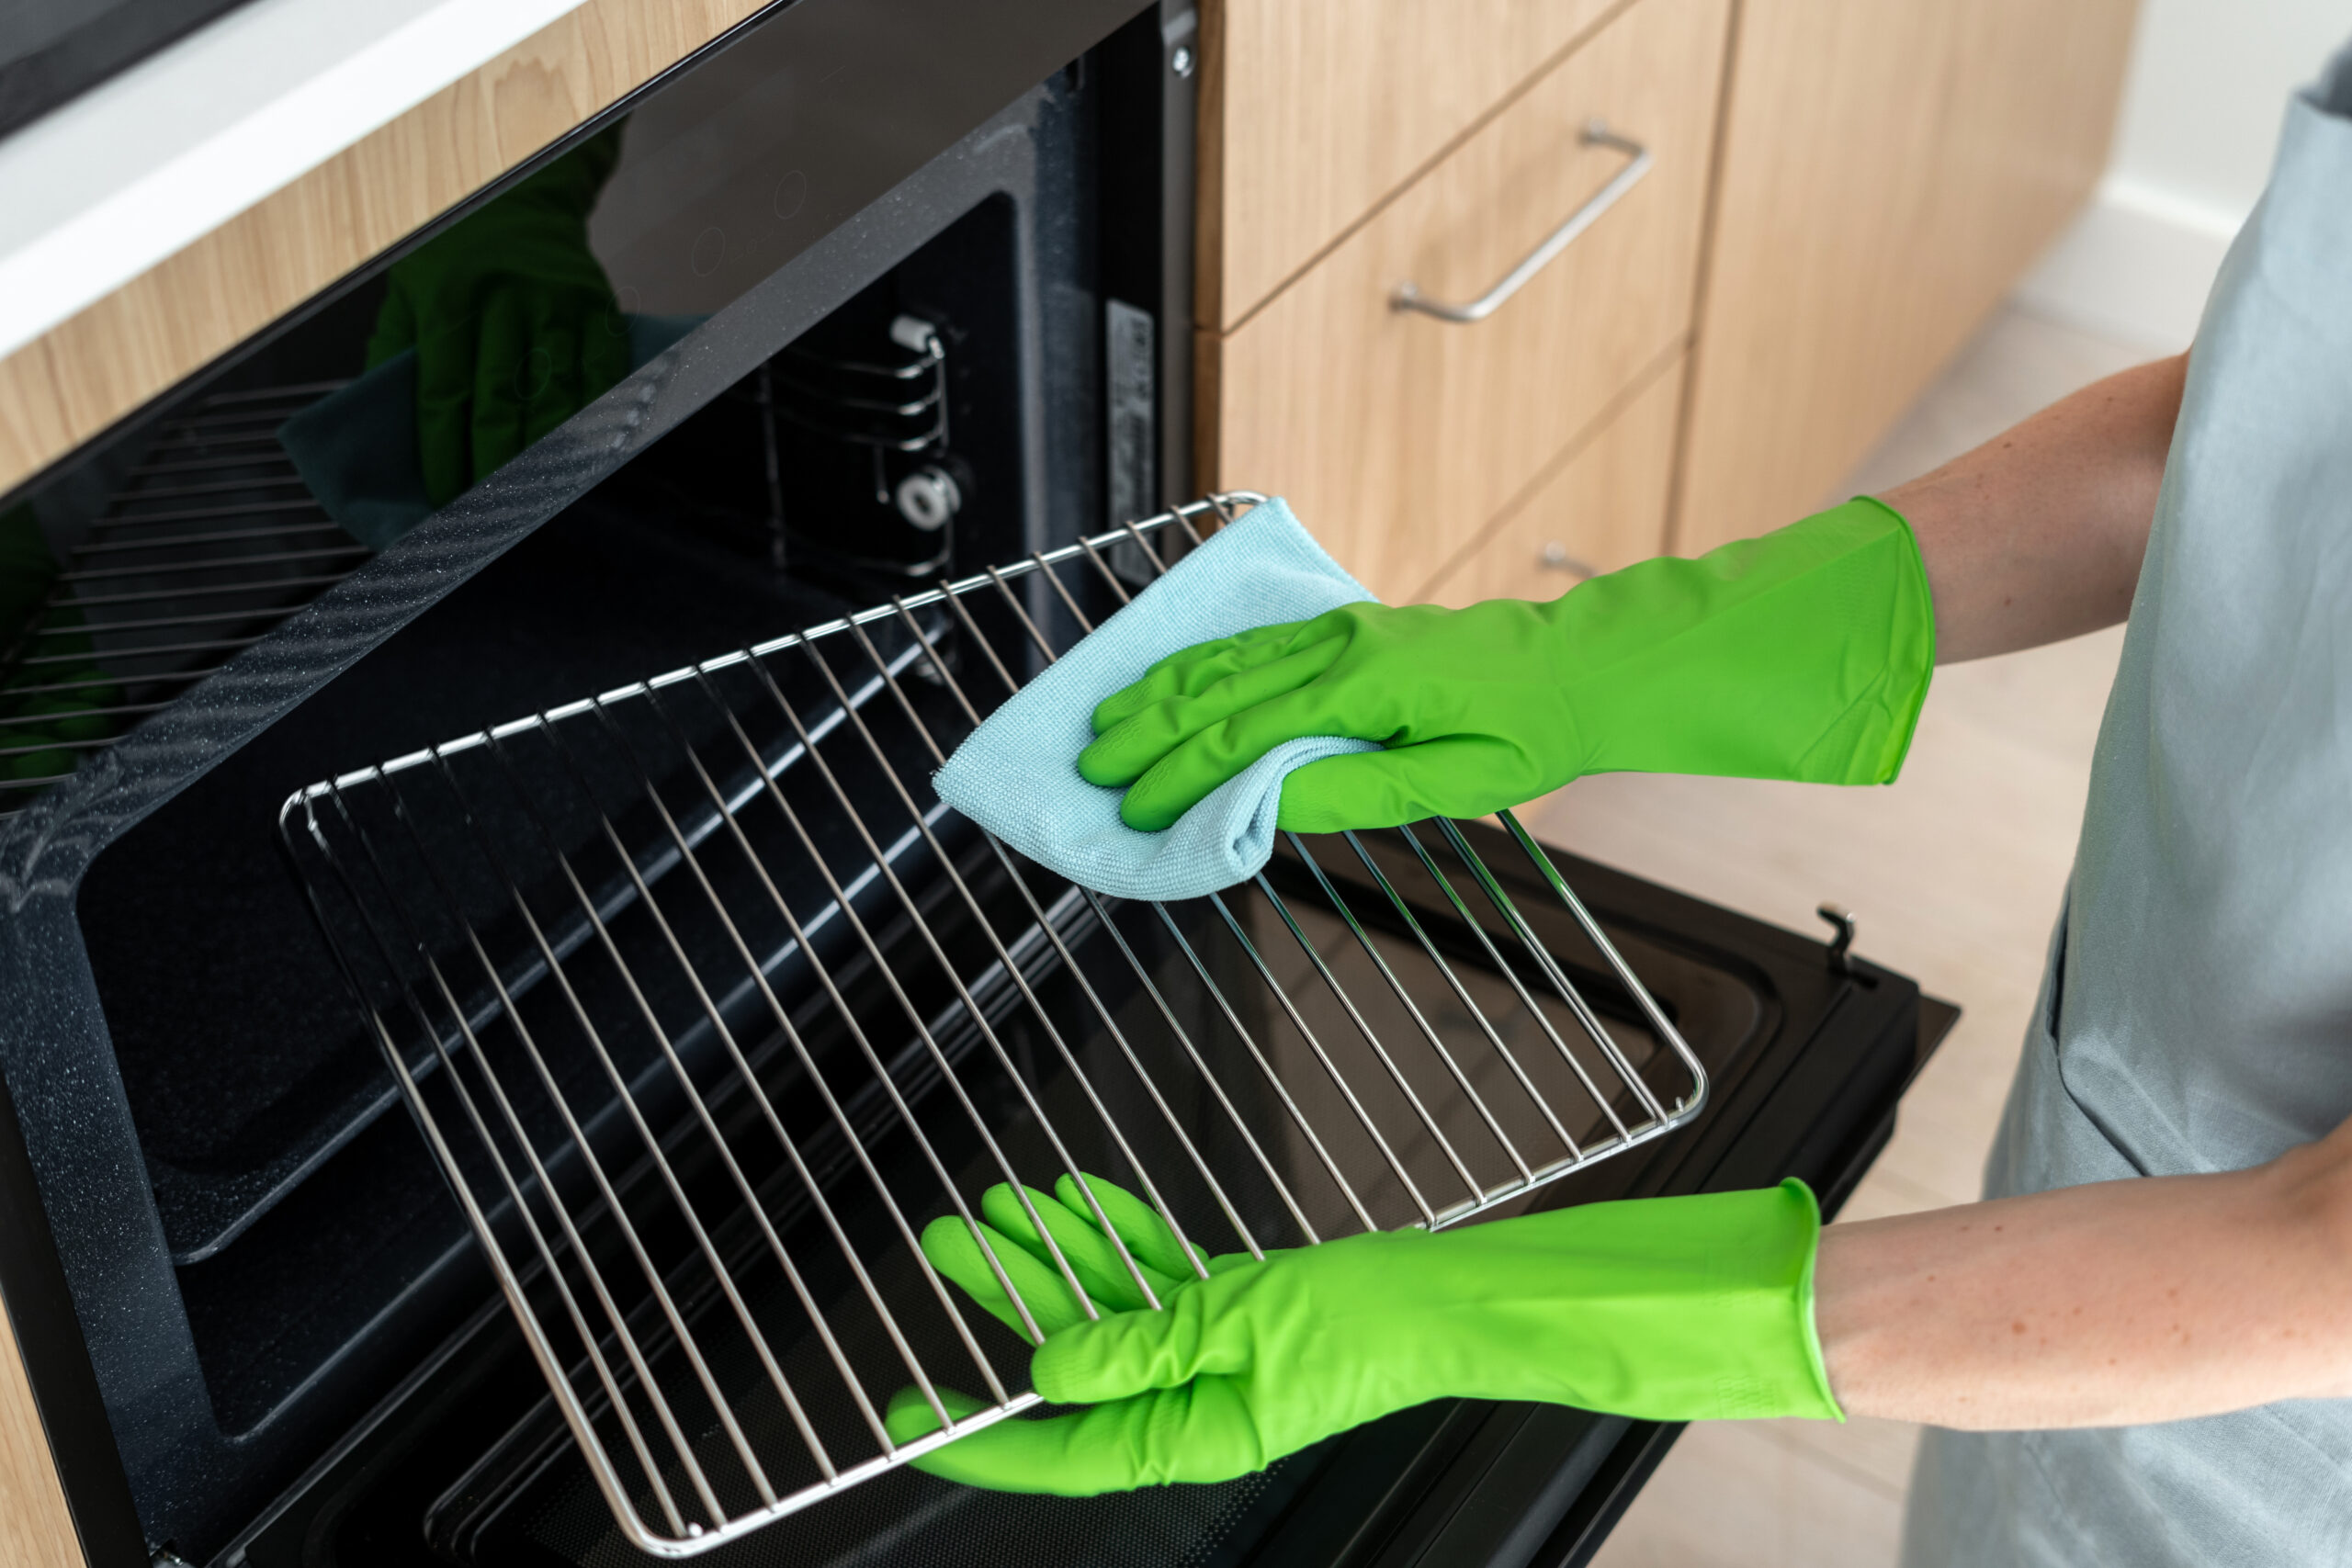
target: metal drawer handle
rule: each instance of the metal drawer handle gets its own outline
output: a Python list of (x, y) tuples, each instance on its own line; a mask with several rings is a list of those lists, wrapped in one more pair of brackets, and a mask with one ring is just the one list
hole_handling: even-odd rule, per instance
[(1427, 299), (1411, 281), (1399, 285), (1391, 299), (1394, 310), (1417, 310), (1453, 323), (1474, 323), (1489, 316), (1555, 258), (1648, 174), (1655, 157), (1648, 148), (1611, 130), (1602, 118), (1589, 119), (1579, 137), (1580, 145), (1607, 147), (1628, 154), (1630, 161), (1532, 252), (1481, 297), (1466, 304), (1453, 305)]
[(1589, 579), (1598, 574), (1593, 567), (1571, 554), (1564, 543), (1555, 540), (1546, 542), (1539, 551), (1538, 563), (1542, 570), (1569, 572), (1580, 579)]

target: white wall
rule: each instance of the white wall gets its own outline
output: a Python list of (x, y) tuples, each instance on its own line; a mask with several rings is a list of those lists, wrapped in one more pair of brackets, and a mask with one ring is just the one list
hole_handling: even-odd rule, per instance
[(2332, 51), (2352, 38), (2352, 0), (2143, 0), (2109, 169), (2087, 209), (2020, 289), (2023, 301), (2038, 310), (2151, 349), (2176, 349), (2188, 344), (2222, 254), (2262, 190), (2289, 94), (2314, 79)]

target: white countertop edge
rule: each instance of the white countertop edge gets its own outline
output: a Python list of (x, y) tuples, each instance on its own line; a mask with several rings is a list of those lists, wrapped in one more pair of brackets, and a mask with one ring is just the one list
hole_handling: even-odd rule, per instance
[(582, 0), (254, 0), (0, 142), (0, 355), (10, 354), (576, 7)]

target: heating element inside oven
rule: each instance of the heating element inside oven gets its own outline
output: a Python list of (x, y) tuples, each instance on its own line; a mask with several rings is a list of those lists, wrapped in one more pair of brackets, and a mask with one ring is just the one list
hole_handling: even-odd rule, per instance
[[(1160, 906), (1108, 899), (1026, 861), (937, 801), (928, 777), (987, 712), (1200, 540), (1194, 525), (1260, 499), (1221, 496), (851, 616), (307, 786), (288, 798), (280, 829), (325, 932), (621, 1530), (641, 1550), (672, 1557), (708, 1550), (1032, 1404), (1023, 1341), (967, 1302), (924, 1260), (915, 1238), (942, 1214), (973, 1225), (983, 1190), (1089, 1171), (1130, 1187), (1181, 1234), (1215, 1254), (1312, 1244), (1362, 1230), (1453, 1224), (1670, 1130), (1696, 1113), (1706, 1091), (1702, 1065), (1537, 844), (1513, 818), (1286, 840), (1265, 873), (1212, 897)], [(986, 1407), (915, 1443), (892, 1444), (881, 1411), (910, 1385), (946, 1420), (943, 1387), (979, 1396)]]

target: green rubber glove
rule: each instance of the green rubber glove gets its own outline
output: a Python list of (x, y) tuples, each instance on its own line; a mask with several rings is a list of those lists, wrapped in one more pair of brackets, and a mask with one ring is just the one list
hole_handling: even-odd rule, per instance
[[(1087, 1322), (1010, 1191), (999, 1187), (982, 1205), (989, 1243), (1047, 1336), (1032, 1359), (1032, 1384), (1048, 1402), (1088, 1405), (1076, 1414), (1002, 1420), (912, 1461), (933, 1474), (989, 1489), (1082, 1495), (1152, 1483), (1227, 1480), (1370, 1418), (1441, 1397), (1541, 1401), (1660, 1421), (1792, 1416), (1843, 1419), (1827, 1384), (1813, 1323), (1813, 1270), (1820, 1218), (1811, 1192), (1795, 1179), (1768, 1190), (1588, 1205), (1432, 1234), (1419, 1230), (1355, 1235), (1311, 1247), (1215, 1259), (1202, 1280), (1155, 1213), (1109, 1182), (1090, 1178), (1095, 1194), (1164, 1305), (1149, 1311), (1071, 1179), (1048, 1194), (1030, 1198), (1103, 1317)], [(922, 1247), (941, 1272), (1018, 1332), (1020, 1325), (970, 1231), (952, 1217), (927, 1228)], [(892, 1400), (886, 1424), (897, 1442), (937, 1429), (929, 1403), (910, 1388)], [(958, 1417), (980, 1405), (944, 1389), (941, 1400)]]
[(1174, 653), (1098, 706), (1078, 772), (1095, 785), (1126, 788), (1120, 815), (1131, 828), (1159, 831), (1278, 744), (1300, 737), (1338, 736), (1382, 742), (1386, 750), (1323, 759), (1291, 773), (1282, 787), (1281, 828), (1313, 832), (1388, 826), (1432, 816), (1472, 818), (1521, 804), (1587, 773), (1620, 771), (1719, 774), (1837, 784), (1889, 783), (1902, 762), (1934, 663), (1933, 607), (1917, 545), (1904, 518), (1875, 500), (1859, 499), (1762, 537), (1724, 546), (1696, 559), (1660, 558), (1588, 581), (1551, 603), (1496, 599), (1460, 610), (1364, 604), (1205, 643)]
[(444, 505), (610, 388), (629, 371), (628, 333), (611, 286), (588, 244), (587, 218), (620, 152), (618, 127), (593, 138), (390, 266), (390, 288), (366, 353), (369, 368), (412, 347), (417, 352), (417, 427), (424, 487), (435, 506)]

